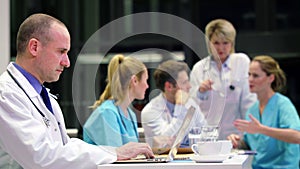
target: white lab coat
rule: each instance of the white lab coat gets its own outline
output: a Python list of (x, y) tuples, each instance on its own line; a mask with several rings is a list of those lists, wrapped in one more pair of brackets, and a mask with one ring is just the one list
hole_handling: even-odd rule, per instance
[[(96, 146), (88, 144), (79, 139), (73, 138), (69, 138), (66, 131), (63, 115), (57, 102), (54, 98), (50, 97), (51, 102), (55, 116), (48, 110), (39, 94), (34, 89), (25, 77), (10, 63), (7, 68), (17, 80), (25, 90), (29, 96), (36, 105), (45, 115), (50, 121), (50, 125), (48, 128), (44, 122), (41, 115), (21, 89), (9, 75), (6, 70), (0, 77), (0, 144), (0, 168), (6, 168), (15, 169), (19, 168), (32, 169), (64, 169), (96, 169), (98, 164), (115, 162), (116, 158), (115, 148), (110, 147)], [(59, 121), (61, 128), (61, 130), (58, 124)]]
[[(174, 110), (174, 116), (172, 117), (171, 113), (166, 104), (167, 101), (161, 92), (160, 94), (151, 100), (143, 109), (141, 113), (142, 126), (143, 126), (145, 138), (146, 142), (152, 146), (153, 146), (153, 136), (175, 136), (178, 132), (178, 131), (182, 124), (187, 111), (190, 106), (194, 106), (196, 110), (195, 109), (195, 114), (192, 122), (189, 127), (200, 127), (206, 124), (206, 121), (197, 103), (190, 97), (185, 105), (175, 105)], [(160, 142), (159, 144), (163, 145)]]
[[(242, 53), (235, 53), (231, 54), (222, 66), (222, 71), (219, 71), (215, 62), (209, 56), (201, 60), (194, 65), (190, 75), (192, 88), (190, 89), (191, 95), (198, 97), (198, 102), (202, 111), (206, 118), (209, 125), (219, 125), (219, 139), (227, 139), (228, 135), (233, 133), (237, 134), (241, 134), (233, 125), (233, 121), (236, 119), (244, 119), (247, 110), (256, 100), (256, 95), (249, 92), (249, 88), (248, 75), (250, 60), (248, 56)], [(212, 90), (202, 93), (199, 92), (199, 89), (201, 82), (208, 79), (213, 80)], [(230, 89), (230, 85), (234, 86), (234, 89)]]

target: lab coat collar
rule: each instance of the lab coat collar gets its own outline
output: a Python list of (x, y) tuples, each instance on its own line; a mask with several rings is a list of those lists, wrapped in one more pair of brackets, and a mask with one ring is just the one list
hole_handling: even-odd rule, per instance
[(222, 64), (222, 67), (226, 69), (231, 70), (232, 66), (231, 62), (232, 63), (231, 59), (232, 61), (232, 55), (233, 54), (229, 55), (225, 62)]
[(11, 72), (11, 73), (16, 79), (20, 84), (26, 91), (30, 98), (36, 97), (40, 95), (39, 94), (29, 82), (26, 78), (13, 64), (13, 62), (12, 62), (8, 65), (7, 70)]
[[(212, 56), (210, 56), (206, 62), (209, 62), (204, 64), (204, 69), (205, 71), (209, 71), (210, 67), (211, 66), (217, 66), (217, 62), (212, 59)], [(226, 60), (222, 65), (222, 69), (226, 69), (231, 70), (232, 66), (231, 62), (232, 58), (231, 55), (233, 54), (230, 54)], [(212, 65), (210, 65), (211, 63)]]
[(14, 63), (13, 64), (16, 68), (17, 69), (22, 73), (33, 87), (37, 92), (37, 93), (41, 93), (42, 89), (42, 84), (40, 84), (40, 82), (32, 75), (20, 66), (18, 64)]

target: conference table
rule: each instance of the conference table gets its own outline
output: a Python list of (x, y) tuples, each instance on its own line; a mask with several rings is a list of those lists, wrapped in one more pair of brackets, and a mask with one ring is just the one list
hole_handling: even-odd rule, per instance
[(208, 162), (196, 162), (192, 160), (175, 160), (171, 162), (165, 163), (137, 163), (131, 164), (133, 163), (123, 164), (111, 164), (97, 165), (98, 169), (155, 169), (159, 168), (168, 169), (251, 169), (252, 157), (251, 155), (240, 155), (236, 154), (222, 162), (215, 162), (217, 163), (212, 162), (206, 163)]

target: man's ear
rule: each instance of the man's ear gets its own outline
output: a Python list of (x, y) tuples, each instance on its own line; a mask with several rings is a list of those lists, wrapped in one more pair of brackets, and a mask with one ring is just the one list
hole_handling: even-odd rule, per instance
[(30, 55), (37, 56), (38, 51), (38, 47), (40, 46), (39, 42), (40, 43), (36, 38), (31, 38), (28, 43), (28, 51), (32, 54)]
[(173, 84), (167, 81), (166, 81), (164, 85), (165, 91), (169, 91), (172, 90), (173, 86)]

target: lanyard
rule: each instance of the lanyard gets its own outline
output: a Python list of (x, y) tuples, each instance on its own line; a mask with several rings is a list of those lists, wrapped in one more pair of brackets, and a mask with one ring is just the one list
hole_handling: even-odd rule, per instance
[(22, 90), (26, 95), (31, 102), (40, 114), (41, 115), (46, 126), (49, 127), (50, 125), (50, 121), (45, 115), (36, 105), (29, 96), (24, 89), (17, 80), (11, 73), (8, 69), (7, 71), (9, 75), (14, 81), (18, 86), (18, 87), (22, 89)]

